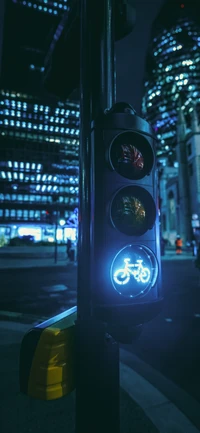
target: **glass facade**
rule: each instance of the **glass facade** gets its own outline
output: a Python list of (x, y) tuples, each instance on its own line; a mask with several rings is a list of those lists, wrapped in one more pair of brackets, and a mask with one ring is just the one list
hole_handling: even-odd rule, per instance
[(158, 149), (158, 157), (173, 154), (173, 149), (176, 143), (177, 104), (180, 97), (182, 107), (189, 127), (190, 123), (190, 114), (193, 109), (194, 102), (199, 113), (200, 111), (200, 3), (192, 0), (186, 0), (184, 3), (176, 0), (172, 1), (166, 1), (153, 25), (150, 45), (146, 60), (146, 65), (144, 89), (144, 95), (142, 103), (142, 113), (152, 125), (156, 133), (159, 140)]
[(21, 222), (42, 223), (47, 223), (48, 215), (52, 215), (59, 211), (59, 218), (68, 219), (78, 204), (78, 168), (79, 146), (79, 106), (69, 102), (61, 102), (56, 105), (40, 101), (29, 95), (1, 90), (0, 95), (0, 215), (0, 224), (5, 224)]
[(74, 221), (74, 212), (78, 205), (79, 135), (79, 105), (68, 100), (49, 95), (44, 84), (45, 69), (50, 45), (57, 37), (60, 23), (68, 14), (72, 0), (61, 0), (57, 2), (46, 0), (4, 0), (4, 14), (0, 16), (3, 42), (0, 53), (0, 234), (7, 238), (30, 235), (34, 237), (36, 241), (45, 240), (52, 242), (55, 238), (55, 228), (58, 223), (57, 239), (61, 241), (69, 237), (76, 239), (76, 225)]
[(41, 12), (56, 15), (62, 15), (63, 13), (64, 12), (68, 10), (68, 5), (69, 1), (67, 0), (60, 0), (56, 1), (46, 0), (12, 0), (13, 3)]

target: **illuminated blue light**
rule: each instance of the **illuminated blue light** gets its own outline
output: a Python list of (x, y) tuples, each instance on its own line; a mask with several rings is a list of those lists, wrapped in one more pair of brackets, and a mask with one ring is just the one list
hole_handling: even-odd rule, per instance
[(126, 284), (129, 282), (131, 275), (134, 277), (137, 282), (147, 283), (149, 281), (150, 277), (150, 271), (147, 267), (143, 267), (142, 262), (143, 264), (143, 260), (138, 260), (137, 259), (135, 264), (128, 263), (130, 262), (130, 258), (125, 258), (124, 261), (125, 265), (124, 268), (119, 269), (114, 273), (113, 277), (116, 283), (122, 285)]
[(145, 296), (153, 287), (155, 285), (158, 275), (158, 265), (155, 254), (147, 247), (143, 245), (138, 245), (128, 245), (120, 250), (115, 256), (110, 269), (110, 275), (113, 286), (116, 291), (121, 295), (125, 297), (130, 297), (132, 298)]

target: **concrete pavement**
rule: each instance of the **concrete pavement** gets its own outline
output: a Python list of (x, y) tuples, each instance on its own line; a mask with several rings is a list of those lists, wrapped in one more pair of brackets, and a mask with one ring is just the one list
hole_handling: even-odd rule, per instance
[[(51, 267), (66, 266), (69, 261), (62, 247), (62, 253), (59, 253), (57, 263), (55, 263), (53, 253), (46, 253), (41, 254), (41, 253), (37, 247), (38, 255), (36, 258), (37, 252), (33, 253), (25, 254), (21, 257), (19, 257), (23, 254), (19, 250), (13, 258), (13, 254), (6, 255), (0, 254), (0, 269), (12, 269), (46, 267)], [(195, 260), (195, 258), (192, 254), (192, 252), (185, 251), (183, 250), (182, 254), (178, 255), (176, 254), (174, 249), (166, 249), (164, 256), (161, 256), (161, 260)], [(74, 262), (76, 267), (77, 262)]]
[[(197, 433), (200, 429), (200, 423), (199, 419), (200, 407), (199, 403), (160, 374), (131, 353), (121, 349), (120, 374), (121, 378), (121, 399), (120, 403), (121, 415), (121, 433)], [(0, 359), (1, 391), (2, 402), (0, 404), (0, 431), (7, 433), (29, 433), (37, 431), (43, 433), (65, 432), (74, 433), (74, 422), (75, 418), (74, 407), (75, 395), (74, 393), (60, 400), (49, 402), (36, 401), (19, 393), (18, 378), (18, 363), (20, 342), (25, 332), (37, 323), (47, 319), (44, 317), (40, 318), (28, 316), (18, 313), (14, 313), (9, 316), (9, 323), (6, 317), (6, 312), (0, 312)], [(168, 250), (162, 260), (174, 260), (195, 259), (192, 254), (183, 252), (181, 256), (177, 256), (173, 250)], [(28, 267), (35, 267), (32, 259), (23, 259), (21, 267), (27, 262)], [(45, 259), (48, 264), (52, 267), (52, 259)], [(41, 264), (43, 259), (39, 259), (40, 266), (45, 266)], [(24, 326), (21, 322), (29, 324)], [(67, 265), (66, 259), (63, 265)]]
[[(1, 388), (0, 419), (0, 423), (1, 431), (5, 433), (31, 433), (36, 431), (39, 433), (52, 433), (63, 432), (74, 433), (75, 417), (75, 392), (61, 399), (47, 402), (33, 399), (19, 393), (18, 372), (19, 352), (20, 344), (24, 334), (30, 329), (31, 325), (26, 325), (15, 322), (0, 321), (0, 366)], [(120, 377), (120, 384), (121, 388), (120, 399), (121, 433), (199, 433), (198, 428), (193, 424), (191, 412), (186, 411), (187, 415), (184, 414), (184, 406), (180, 409), (162, 392), (152, 384), (153, 377), (152, 372), (149, 379), (142, 373), (137, 371), (137, 363), (139, 360), (124, 350), (121, 350)], [(195, 415), (199, 414), (200, 407), (197, 403), (193, 408), (193, 414), (194, 421), (198, 419)], [(193, 403), (190, 399), (185, 401), (185, 406)], [(170, 385), (167, 380), (167, 389)]]

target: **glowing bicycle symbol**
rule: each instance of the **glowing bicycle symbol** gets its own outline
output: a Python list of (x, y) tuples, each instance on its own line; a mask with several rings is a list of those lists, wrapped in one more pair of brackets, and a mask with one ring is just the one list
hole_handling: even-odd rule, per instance
[(137, 282), (147, 283), (149, 281), (150, 277), (150, 270), (142, 265), (143, 260), (137, 260), (135, 264), (130, 264), (130, 259), (129, 258), (125, 259), (124, 258), (125, 267), (117, 270), (114, 274), (113, 278), (116, 283), (122, 285), (126, 284), (129, 282), (131, 274), (134, 277)]

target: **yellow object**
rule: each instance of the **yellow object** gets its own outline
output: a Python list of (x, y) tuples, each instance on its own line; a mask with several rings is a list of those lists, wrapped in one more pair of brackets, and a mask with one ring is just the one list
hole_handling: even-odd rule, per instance
[(29, 331), (22, 340), (20, 356), (20, 391), (31, 397), (44, 400), (52, 400), (62, 397), (75, 389), (75, 322), (77, 315), (77, 307), (74, 307), (42, 323)]

